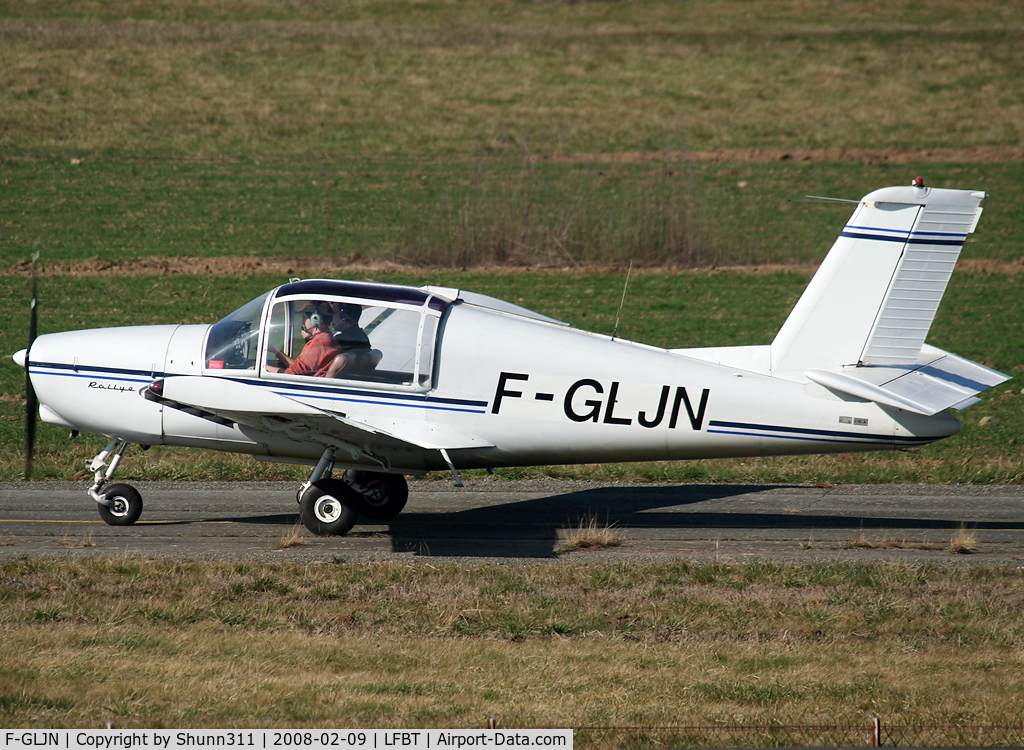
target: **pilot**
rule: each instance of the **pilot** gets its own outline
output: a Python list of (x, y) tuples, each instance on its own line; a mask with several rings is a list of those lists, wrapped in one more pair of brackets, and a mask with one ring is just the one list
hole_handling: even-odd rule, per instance
[(312, 303), (302, 310), (302, 329), (301, 334), (306, 341), (300, 354), (293, 359), (275, 346), (269, 347), (286, 366), (280, 367), (267, 365), (268, 372), (282, 372), (286, 374), (313, 375), (323, 377), (340, 351), (340, 347), (331, 336), (330, 327), (333, 312), (329, 304), (322, 302), (318, 304)]
[(345, 375), (365, 374), (374, 369), (381, 359), (381, 352), (372, 348), (368, 336), (357, 324), (362, 310), (361, 306), (353, 303), (332, 303), (333, 312), (334, 340), (341, 350), (326, 372), (326, 377), (330, 378)]

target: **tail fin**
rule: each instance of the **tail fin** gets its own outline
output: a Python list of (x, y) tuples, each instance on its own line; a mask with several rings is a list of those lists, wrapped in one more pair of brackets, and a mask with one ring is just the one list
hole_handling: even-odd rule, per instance
[(811, 367), (830, 368), (862, 364), (912, 364), (916, 361), (967, 235), (976, 227), (985, 193), (910, 186), (883, 188), (864, 197), (770, 347), (773, 374), (800, 373)]
[[(771, 374), (800, 380), (809, 379), (836, 391), (922, 413), (934, 413), (946, 407), (963, 405), (976, 393), (1008, 378), (1001, 374), (923, 344), (967, 236), (974, 231), (981, 213), (980, 202), (988, 196), (983, 192), (928, 188), (917, 184), (907, 187), (882, 188), (865, 196), (771, 345)], [(925, 372), (942, 382), (923, 382)], [(948, 357), (947, 367), (936, 363)]]

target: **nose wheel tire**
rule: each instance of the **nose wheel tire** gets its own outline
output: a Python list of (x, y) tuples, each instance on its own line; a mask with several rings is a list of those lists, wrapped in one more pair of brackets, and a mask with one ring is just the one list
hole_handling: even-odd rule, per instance
[(96, 505), (100, 516), (105, 523), (112, 526), (128, 526), (133, 524), (140, 518), (143, 508), (143, 502), (140, 494), (132, 485), (122, 484), (113, 484), (104, 489), (103, 494), (113, 504), (109, 506), (100, 504)]
[(358, 497), (353, 489), (340, 480), (330, 479), (321, 479), (311, 484), (302, 494), (299, 501), (301, 521), (308, 530), (319, 536), (340, 536), (346, 534), (355, 524), (358, 517)]

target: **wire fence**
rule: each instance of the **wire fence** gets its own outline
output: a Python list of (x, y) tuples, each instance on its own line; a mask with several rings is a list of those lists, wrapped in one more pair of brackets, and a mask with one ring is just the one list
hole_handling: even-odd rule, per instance
[(661, 727), (595, 727), (577, 728), (574, 732), (574, 747), (587, 750), (658, 750), (672, 748), (786, 747), (999, 747), (1024, 746), (1024, 723), (1003, 725), (950, 725), (886, 724), (876, 719), (870, 723), (855, 725), (716, 725)]

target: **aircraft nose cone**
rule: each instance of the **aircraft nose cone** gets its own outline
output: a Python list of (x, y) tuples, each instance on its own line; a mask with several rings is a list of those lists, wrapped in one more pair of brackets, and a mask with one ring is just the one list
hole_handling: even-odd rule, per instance
[(26, 366), (26, 362), (28, 351), (27, 349), (23, 349), (12, 355), (12, 357), (16, 363), (20, 366), (24, 368)]

